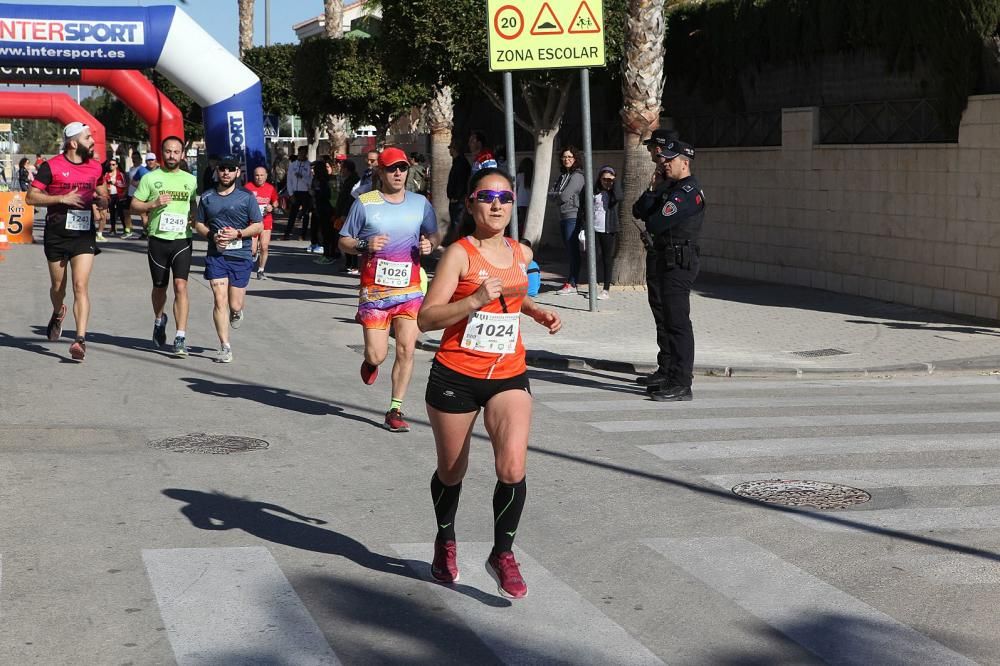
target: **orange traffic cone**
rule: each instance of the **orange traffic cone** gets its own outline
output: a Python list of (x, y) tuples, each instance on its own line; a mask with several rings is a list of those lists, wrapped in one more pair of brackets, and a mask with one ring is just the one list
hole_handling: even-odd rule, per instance
[[(0, 252), (4, 251), (9, 250), (9, 245), (8, 238), (6, 232), (6, 224), (4, 220), (0, 217)], [(4, 261), (5, 257), (0, 253), (0, 261)]]

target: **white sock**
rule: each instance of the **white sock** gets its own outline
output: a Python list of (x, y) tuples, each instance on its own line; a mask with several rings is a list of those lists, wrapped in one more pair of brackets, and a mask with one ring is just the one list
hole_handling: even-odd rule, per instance
[(176, 333), (176, 337), (185, 338), (186, 336), (186, 332), (182, 330), (178, 330)]
[(164, 321), (166, 316), (165, 313), (164, 313), (154, 319), (154, 324), (157, 325)]

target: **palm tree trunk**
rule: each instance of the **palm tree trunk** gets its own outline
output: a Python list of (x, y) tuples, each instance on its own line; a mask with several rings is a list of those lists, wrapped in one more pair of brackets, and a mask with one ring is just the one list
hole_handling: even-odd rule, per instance
[(447, 231), (449, 219), (449, 200), (447, 194), (447, 184), (452, 160), (449, 151), (449, 146), (451, 142), (454, 116), (454, 107), (451, 86), (440, 86), (435, 88), (435, 94), (429, 103), (427, 109), (427, 118), (431, 139), (431, 186), (430, 191), (433, 204), (437, 217), (439, 228), (443, 233)]
[(654, 166), (641, 140), (658, 127), (662, 107), (665, 24), (664, 15), (664, 0), (629, 0), (629, 11), (623, 72), (623, 108), (624, 156), (623, 183), (624, 199), (612, 280), (614, 284), (625, 286), (645, 286), (645, 252), (640, 240), (637, 226), (632, 223), (631, 206), (648, 182)]
[(324, 29), (326, 37), (331, 39), (343, 37), (343, 0), (324, 0)]
[(254, 0), (238, 0), (239, 30), (239, 56), (241, 61), (246, 51), (253, 47), (253, 28)]

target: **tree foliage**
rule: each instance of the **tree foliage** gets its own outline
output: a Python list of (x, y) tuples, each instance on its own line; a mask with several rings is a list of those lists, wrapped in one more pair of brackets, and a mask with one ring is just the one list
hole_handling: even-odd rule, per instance
[(44, 155), (50, 155), (59, 151), (62, 126), (54, 121), (35, 119), (26, 119), (20, 118), (14, 119), (2, 118), (0, 122), (10, 122), (12, 126), (13, 141), (19, 145), (19, 150), (23, 155), (40, 153)]
[(294, 70), (294, 92), (299, 101), (299, 111), (307, 126), (314, 127), (326, 115), (345, 115), (356, 126), (367, 124), (375, 125), (382, 137), (392, 120), (430, 99), (430, 90), (426, 85), (409, 77), (397, 68), (387, 67), (379, 55), (386, 48), (379, 38), (372, 37), (363, 39), (311, 40), (300, 45), (296, 54)]
[(295, 91), (294, 82), (296, 53), (299, 47), (295, 44), (277, 44), (272, 46), (251, 48), (244, 53), (243, 63), (261, 79), (263, 106), (266, 113), (282, 115), (299, 115), (298, 98)]
[(148, 130), (144, 122), (129, 108), (121, 101), (106, 90), (98, 88), (91, 96), (81, 100), (81, 105), (92, 115), (104, 125), (108, 141), (130, 144), (138, 143), (148, 140)]
[(911, 71), (919, 61), (927, 62), (936, 74), (930, 93), (943, 99), (946, 115), (953, 120), (960, 114), (979, 73), (983, 40), (995, 34), (1000, 16), (1000, 0), (925, 0), (919, 4), (908, 0), (712, 0), (708, 2), (683, 4), (667, 11), (667, 78), (675, 77), (690, 89), (696, 88), (708, 101), (726, 99), (737, 111), (742, 107), (740, 73), (747, 68), (792, 62), (812, 62), (826, 54), (872, 49), (882, 53), (891, 71)]

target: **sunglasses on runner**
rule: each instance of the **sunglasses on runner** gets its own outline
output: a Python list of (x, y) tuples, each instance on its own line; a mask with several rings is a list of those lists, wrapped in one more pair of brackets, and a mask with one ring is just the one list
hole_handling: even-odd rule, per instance
[(470, 197), (481, 203), (486, 203), (491, 204), (499, 198), (500, 204), (509, 204), (513, 203), (515, 198), (513, 192), (508, 190), (497, 191), (484, 189), (476, 192)]
[(385, 172), (390, 173), (402, 172), (404, 173), (408, 171), (409, 165), (405, 163), (398, 163), (385, 167)]
[(230, 166), (219, 166), (218, 169), (221, 172), (236, 172), (238, 171), (238, 167)]

